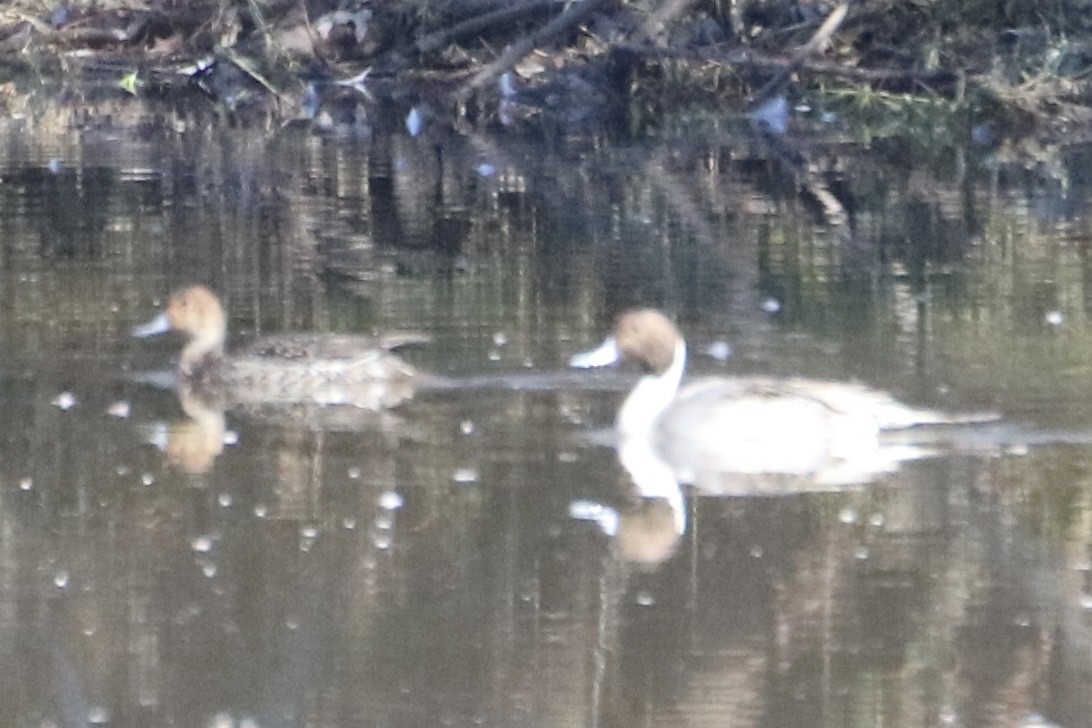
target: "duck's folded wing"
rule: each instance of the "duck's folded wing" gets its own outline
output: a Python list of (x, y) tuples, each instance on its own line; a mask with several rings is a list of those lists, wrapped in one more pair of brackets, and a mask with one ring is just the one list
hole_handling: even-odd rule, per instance
[(783, 389), (797, 396), (814, 398), (835, 412), (856, 416), (868, 416), (875, 420), (877, 426), (882, 430), (905, 429), (924, 425), (967, 424), (997, 421), (1001, 417), (997, 412), (983, 411), (949, 412), (907, 405), (889, 394), (860, 384), (852, 383), (794, 379), (785, 381)]
[(410, 345), (430, 342), (430, 336), (413, 332), (393, 332), (377, 337), (358, 335), (294, 333), (259, 339), (237, 353), (242, 356), (287, 360), (312, 359), (355, 359), (382, 351), (389, 351)]

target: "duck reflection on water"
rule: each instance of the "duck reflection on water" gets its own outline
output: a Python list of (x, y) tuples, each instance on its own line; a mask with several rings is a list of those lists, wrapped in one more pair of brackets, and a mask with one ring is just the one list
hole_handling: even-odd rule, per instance
[(569, 516), (574, 519), (594, 522), (604, 534), (613, 540), (618, 557), (630, 564), (651, 569), (670, 559), (676, 552), (687, 527), (687, 512), (681, 489), (676, 483), (677, 497), (638, 495), (617, 508), (593, 500), (574, 500), (569, 507)]
[(133, 330), (133, 336), (143, 338), (177, 330), (188, 338), (180, 356), (177, 373), (179, 388), (228, 409), (249, 406), (297, 405), (344, 406), (373, 411), (394, 407), (412, 397), (418, 384), (427, 377), (392, 352), (397, 348), (429, 341), (427, 336), (415, 333), (397, 333), (376, 337), (352, 335), (294, 333), (261, 339), (234, 353), (225, 353), (227, 317), (218, 297), (206, 287), (195, 285), (172, 294), (162, 314)]
[(199, 475), (209, 471), (229, 441), (229, 433), (224, 409), (199, 396), (195, 395), (183, 386), (177, 390), (178, 400), (185, 417), (168, 423), (157, 423), (146, 427), (146, 442), (155, 446), (162, 452), (167, 463), (190, 475)]

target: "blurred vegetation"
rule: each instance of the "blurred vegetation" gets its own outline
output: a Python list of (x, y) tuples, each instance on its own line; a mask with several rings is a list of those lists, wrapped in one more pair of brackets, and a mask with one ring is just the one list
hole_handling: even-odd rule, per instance
[(63, 76), (89, 70), (115, 72), (130, 92), (190, 83), (214, 62), (233, 71), (202, 88), (233, 106), (241, 95), (232, 86), (246, 86), (283, 106), (298, 108), (317, 78), (372, 96), (427, 98), (437, 112), (491, 116), (495, 99), (517, 95), (532, 104), (572, 107), (583, 116), (604, 116), (604, 106), (623, 104), (652, 114), (684, 103), (749, 105), (791, 86), (791, 95), (824, 98), (832, 109), (900, 117), (913, 126), (921, 108), (978, 118), (980, 141), (1023, 135), (1044, 124), (1068, 130), (1087, 122), (1090, 95), (1092, 0), (861, 0), (805, 54), (798, 51), (840, 7), (817, 0), (588, 0), (568, 4), (554, 0), (133, 0), (15, 0), (0, 10), (0, 57), (10, 80), (26, 69)]

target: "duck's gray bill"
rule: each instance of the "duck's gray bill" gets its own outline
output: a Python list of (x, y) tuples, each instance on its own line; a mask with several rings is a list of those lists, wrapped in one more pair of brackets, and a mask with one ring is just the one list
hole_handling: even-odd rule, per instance
[(131, 335), (136, 338), (144, 338), (164, 333), (170, 330), (171, 326), (166, 313), (163, 313), (153, 319), (141, 325), (137, 326), (132, 330)]
[(568, 362), (571, 368), (587, 368), (607, 366), (616, 363), (621, 356), (614, 337), (608, 337), (600, 346), (595, 349), (573, 355)]

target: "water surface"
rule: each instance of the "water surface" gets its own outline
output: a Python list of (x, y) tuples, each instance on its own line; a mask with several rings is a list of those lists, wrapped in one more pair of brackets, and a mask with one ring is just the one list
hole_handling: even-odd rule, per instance
[[(320, 131), (306, 125), (244, 124), (208, 112), (106, 98), (25, 108), (0, 124), (0, 647), (0, 722), (6, 725), (386, 726), (439, 725), (998, 726), (1048, 720), (1067, 727), (1092, 725), (1090, 594), (1092, 388), (1087, 155), (1075, 151), (1036, 173), (963, 149), (921, 150), (897, 140), (808, 139), (802, 164), (731, 123), (664, 128), (654, 140), (583, 133), (557, 138), (430, 129), (412, 139), (396, 123)], [(761, 372), (863, 381), (928, 407), (1000, 410), (1003, 422), (859, 490), (716, 499), (687, 492), (684, 535), (661, 503), (637, 500), (612, 450), (587, 435), (608, 426), (631, 377), (564, 372), (566, 356), (599, 340), (616, 312), (635, 304), (664, 307), (689, 335), (693, 370), (716, 373)], [(146, 373), (170, 370), (179, 341), (131, 341), (129, 329), (154, 314), (172, 289), (200, 281), (224, 295), (234, 341), (281, 331), (425, 331), (434, 341), (409, 353), (415, 364), (454, 380), (393, 412), (258, 416), (190, 407)], [(616, 507), (625, 526), (614, 539), (569, 514), (574, 500)], [(702, 353), (725, 342), (733, 352), (726, 362)]]

